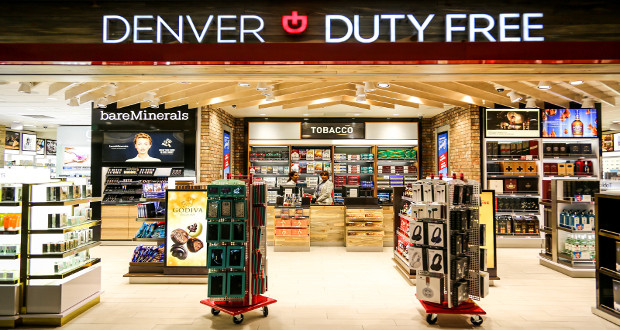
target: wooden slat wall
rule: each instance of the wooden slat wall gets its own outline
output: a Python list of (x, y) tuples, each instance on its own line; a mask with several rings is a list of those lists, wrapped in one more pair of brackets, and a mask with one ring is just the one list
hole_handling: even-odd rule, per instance
[(344, 246), (345, 230), (344, 226), (345, 220), (345, 206), (311, 206), (310, 229), (311, 245), (316, 246)]
[(384, 230), (383, 247), (390, 247), (394, 246), (394, 212), (392, 206), (383, 206), (383, 218)]
[[(135, 231), (130, 232), (129, 228), (130, 208), (136, 209), (137, 214), (137, 206), (129, 206), (121, 205), (123, 206), (103, 205), (101, 209), (102, 224), (101, 225), (101, 238), (111, 240), (118, 239), (122, 240), (131, 239)], [(135, 223), (135, 215), (133, 219)]]
[(274, 221), (275, 219), (275, 206), (267, 206), (266, 213), (266, 228), (267, 232), (266, 234), (267, 244), (270, 245), (274, 245), (275, 231)]

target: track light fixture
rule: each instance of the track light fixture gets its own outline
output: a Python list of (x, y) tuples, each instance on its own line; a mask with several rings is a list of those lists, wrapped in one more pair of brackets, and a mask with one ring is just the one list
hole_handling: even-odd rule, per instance
[(257, 85), (256, 90), (259, 91), (264, 91), (268, 90), (268, 87), (266, 83), (264, 82), (258, 82)]
[(79, 99), (76, 97), (72, 97), (74, 98), (69, 99), (68, 104), (70, 106), (79, 106)]
[(106, 108), (108, 103), (107, 97), (105, 96), (103, 97), (101, 97), (96, 100), (96, 107), (99, 108)]
[(31, 88), (32, 88), (34, 84), (31, 82), (20, 82), (20, 85), (17, 92), (29, 94), (31, 93)]
[(115, 83), (110, 83), (104, 87), (104, 93), (105, 95), (116, 96), (116, 92), (117, 86)]
[(593, 108), (595, 107), (594, 100), (590, 98), (584, 96), (583, 100), (582, 98), (582, 103), (581, 108)]
[(526, 100), (526, 104), (525, 108), (538, 108), (538, 106), (536, 104), (536, 99), (531, 97), (528, 97)]
[(371, 92), (376, 90), (374, 83), (370, 82), (364, 82), (364, 91), (367, 92)]
[(506, 94), (510, 97), (511, 102), (515, 103), (518, 102), (523, 99), (523, 96), (514, 91), (510, 91), (510, 92)]
[(542, 90), (546, 90), (551, 89), (551, 85), (546, 81), (540, 81), (538, 84), (537, 88)]

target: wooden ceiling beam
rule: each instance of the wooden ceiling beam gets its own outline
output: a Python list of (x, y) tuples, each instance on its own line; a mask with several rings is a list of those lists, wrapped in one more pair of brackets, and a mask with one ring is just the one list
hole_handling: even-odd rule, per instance
[(589, 97), (600, 101), (606, 103), (611, 106), (615, 106), (616, 102), (614, 97), (609, 96), (595, 87), (591, 85), (587, 82), (582, 83), (581, 85), (571, 86), (575, 89), (582, 95), (590, 96)]
[[(548, 81), (552, 89), (544, 90), (548, 93), (553, 94), (557, 96), (567, 100), (571, 102), (580, 102), (581, 100), (577, 98), (578, 94), (566, 86), (570, 86), (562, 82), (557, 83), (559, 82)], [(533, 86), (537, 88), (538, 82), (530, 82)]]
[[(395, 92), (401, 89), (400, 92), (404, 92), (404, 89), (394, 86), (394, 88), (390, 87), (390, 90), (377, 90), (372, 93), (373, 96), (382, 96), (387, 97), (391, 99), (395, 99), (401, 102), (407, 102), (399, 105), (410, 106), (416, 108), (421, 104), (433, 107), (442, 108), (444, 107), (444, 103), (418, 97), (408, 94)], [(416, 98), (418, 100), (413, 101), (412, 98)], [(400, 104), (395, 102), (394, 102), (396, 104)]]
[[(282, 109), (291, 109), (301, 107), (306, 107), (310, 105), (316, 104), (320, 104), (321, 103), (316, 103), (315, 104), (316, 100), (307, 100), (302, 102), (292, 103), (282, 105)], [(343, 97), (341, 96), (333, 96), (335, 97), (325, 98), (321, 99), (323, 104), (325, 102), (341, 101)]]
[[(506, 81), (502, 82), (497, 82), (497, 84), (501, 85), (520, 94), (522, 94), (524, 97), (530, 96), (539, 100), (557, 105), (565, 108), (569, 108), (569, 102), (563, 98), (557, 96), (539, 89), (537, 87), (528, 85), (522, 82), (509, 82)], [(519, 107), (515, 103), (511, 103), (516, 105), (513, 107)], [(520, 102), (525, 102), (525, 98), (524, 99)]]
[(68, 100), (74, 97), (80, 96), (80, 95), (96, 89), (100, 88), (109, 84), (110, 83), (104, 82), (87, 82), (75, 86), (70, 88), (65, 91), (65, 100)]
[(167, 86), (175, 85), (178, 83), (171, 83), (152, 82), (148, 83), (142, 83), (123, 89), (120, 92), (117, 88), (116, 96), (108, 96), (108, 98), (112, 103), (116, 102), (118, 108), (125, 107), (134, 104), (139, 103), (144, 100), (147, 92), (155, 91), (160, 88)]
[(411, 83), (410, 87), (411, 86), (421, 91), (441, 96), (445, 98), (452, 99), (471, 105), (485, 106), (487, 104), (481, 98), (465, 93), (460, 92), (451, 88), (445, 88), (440, 85), (435, 85), (431, 83), (427, 82), (420, 82), (416, 83)]
[(351, 90), (346, 90), (333, 90), (330, 92), (319, 94), (314, 94), (306, 96), (292, 98), (292, 97), (285, 100), (271, 102), (264, 104), (259, 105), (259, 109), (269, 108), (282, 105), (295, 103), (312, 100), (316, 100), (338, 96), (349, 95), (355, 96), (355, 92)]
[(215, 98), (219, 96), (233, 94), (237, 91), (238, 86), (237, 83), (213, 83), (206, 86), (202, 86), (194, 90), (183, 90), (168, 96), (160, 98), (161, 102), (167, 104), (166, 108), (172, 108), (186, 104), (195, 106), (197, 104), (202, 100)]
[(363, 109), (368, 110), (372, 109), (371, 108), (371, 105), (369, 104), (358, 102), (353, 101), (349, 101), (343, 100), (341, 103), (344, 105), (346, 105)]
[(433, 101), (460, 107), (467, 107), (471, 105), (468, 103), (453, 99), (440, 96), (433, 93), (426, 92), (418, 89), (420, 86), (414, 83), (399, 83), (401, 82), (392, 84), (391, 85), (390, 89), (400, 93), (427, 99)]
[(447, 89), (449, 89), (460, 93), (465, 95), (469, 95), (483, 101), (481, 106), (489, 107), (493, 107), (493, 104), (501, 104), (506, 106), (510, 106), (510, 101), (504, 97), (500, 95), (494, 89), (492, 92), (469, 85), (463, 82), (430, 82), (427, 84)]
[(618, 95), (620, 95), (620, 83), (617, 81), (610, 81), (606, 80), (604, 81), (600, 81), (601, 84), (605, 87), (609, 89), (613, 92)]
[(62, 91), (62, 90), (71, 86), (75, 84), (74, 83), (66, 82), (53, 82), (55, 83), (51, 83), (48, 88), (48, 96), (51, 96), (58, 92)]
[(341, 97), (340, 99), (332, 101), (319, 103), (313, 104), (308, 104), (307, 106), (308, 110), (311, 110), (323, 108), (334, 105), (339, 105), (344, 103), (342, 103), (343, 101)]
[[(395, 107), (394, 103), (391, 103), (383, 100), (388, 98), (386, 98), (378, 97), (371, 94), (367, 94), (365, 103), (375, 106), (387, 108), (392, 109), (396, 108)], [(364, 103), (358, 102), (357, 102), (355, 97), (351, 96), (347, 96), (342, 99), (349, 102), (355, 102), (359, 103), (364, 104)]]

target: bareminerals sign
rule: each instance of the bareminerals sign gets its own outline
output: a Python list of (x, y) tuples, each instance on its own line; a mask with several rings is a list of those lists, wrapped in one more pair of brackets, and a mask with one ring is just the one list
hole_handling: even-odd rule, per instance
[(336, 43), (353, 42), (362, 43), (410, 41), (425, 42), (425, 31), (441, 31), (445, 42), (461, 41), (478, 42), (531, 42), (544, 41), (543, 28), (544, 13), (537, 12), (486, 14), (488, 13), (454, 13), (446, 14), (386, 13), (370, 15), (344, 15), (338, 14), (316, 15), (305, 15), (293, 9), (291, 12), (280, 16), (263, 16), (251, 14), (176, 15), (163, 17), (159, 15), (103, 15), (102, 20), (102, 43), (201, 43), (205, 42), (228, 43), (257, 43), (274, 42), (270, 37), (276, 39), (282, 35), (299, 36), (308, 33), (318, 36), (326, 43)]

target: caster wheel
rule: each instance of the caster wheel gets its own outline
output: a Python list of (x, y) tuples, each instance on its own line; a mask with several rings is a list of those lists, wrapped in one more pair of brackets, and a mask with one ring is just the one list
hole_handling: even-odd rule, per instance
[(436, 314), (427, 314), (426, 319), (427, 323), (431, 325), (435, 324), (436, 323), (438, 319), (438, 315)]
[(220, 311), (216, 309), (212, 308), (211, 310), (211, 314), (215, 316), (219, 315), (220, 313)]
[(236, 324), (241, 324), (243, 322), (244, 318), (243, 314), (241, 314), (233, 316), (233, 323)]
[(266, 317), (268, 316), (269, 312), (269, 310), (267, 306), (266, 306), (262, 308), (263, 312), (263, 316)]
[(472, 324), (476, 326), (480, 326), (483, 322), (483, 321), (482, 317), (478, 315), (473, 315), (475, 316), (471, 316), (470, 321), (471, 319)]

